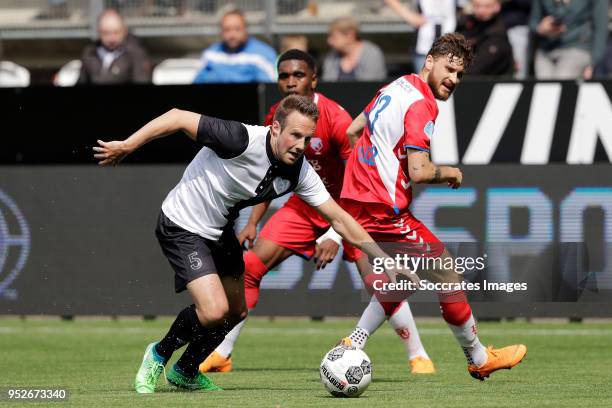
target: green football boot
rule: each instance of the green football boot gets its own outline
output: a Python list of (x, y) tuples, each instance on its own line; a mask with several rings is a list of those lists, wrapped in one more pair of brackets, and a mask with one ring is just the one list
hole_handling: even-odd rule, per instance
[(195, 378), (190, 378), (181, 373), (179, 368), (175, 364), (169, 370), (166, 377), (169, 383), (177, 387), (192, 391), (196, 390), (213, 391), (223, 390), (216, 385), (205, 375), (198, 372)]
[(154, 393), (159, 377), (164, 369), (164, 363), (163, 358), (158, 355), (154, 348), (157, 343), (151, 343), (146, 348), (142, 362), (135, 379), (135, 390), (139, 393)]

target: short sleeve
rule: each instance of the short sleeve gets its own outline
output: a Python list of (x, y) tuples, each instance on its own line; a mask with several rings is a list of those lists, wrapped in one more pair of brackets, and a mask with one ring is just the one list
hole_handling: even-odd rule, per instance
[(239, 156), (247, 149), (249, 142), (249, 134), (246, 126), (239, 122), (220, 119), (203, 115), (201, 115), (196, 138), (198, 142), (214, 151), (220, 158), (227, 159)]
[(317, 207), (321, 205), (331, 198), (331, 197), (319, 176), (309, 163), (305, 160), (304, 160), (300, 171), (299, 180), (294, 192), (303, 200), (312, 207)]
[(433, 135), (434, 130), (436, 113), (426, 100), (419, 100), (412, 105), (408, 110), (404, 118), (404, 147), (407, 149), (413, 149), (430, 152), (430, 140)]
[(332, 138), (333, 142), (337, 149), (342, 160), (348, 160), (351, 150), (350, 142), (346, 133), (348, 128), (352, 122), (352, 118), (345, 110), (338, 106), (338, 110), (333, 120)]

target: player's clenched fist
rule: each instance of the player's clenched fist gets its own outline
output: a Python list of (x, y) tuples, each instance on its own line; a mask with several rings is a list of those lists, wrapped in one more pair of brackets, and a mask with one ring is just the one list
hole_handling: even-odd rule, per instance
[(125, 141), (116, 141), (106, 142), (99, 140), (96, 142), (100, 145), (93, 148), (94, 153), (94, 158), (100, 160), (99, 165), (105, 166), (116, 165), (131, 152)]
[(241, 246), (246, 242), (248, 249), (252, 249), (254, 245), (254, 242), (257, 236), (257, 225), (252, 223), (248, 223), (243, 229), (237, 236), (238, 241)]
[(448, 186), (454, 189), (458, 189), (461, 186), (462, 182), (462, 178), (463, 178), (461, 170), (457, 168), (451, 168), (451, 173), (449, 177), (447, 178), (448, 184)]
[(339, 249), (339, 244), (331, 239), (326, 239), (321, 242), (316, 244), (315, 253), (313, 257), (316, 263), (316, 269), (324, 269), (327, 264), (332, 262), (336, 255)]

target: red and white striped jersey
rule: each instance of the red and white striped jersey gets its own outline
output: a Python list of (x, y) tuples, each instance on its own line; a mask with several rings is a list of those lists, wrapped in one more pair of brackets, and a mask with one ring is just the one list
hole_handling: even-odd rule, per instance
[(416, 74), (401, 77), (380, 89), (364, 111), (367, 120), (367, 124), (347, 163), (341, 197), (357, 201), (387, 204), (398, 213), (409, 207), (412, 199), (412, 191), (408, 174), (407, 149), (430, 151), (430, 140), (433, 134), (435, 121), (438, 114), (438, 108), (433, 94), (427, 83)]

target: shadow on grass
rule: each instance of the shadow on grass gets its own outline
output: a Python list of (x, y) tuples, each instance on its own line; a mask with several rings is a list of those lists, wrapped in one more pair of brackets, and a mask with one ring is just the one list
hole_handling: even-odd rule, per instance
[(264, 372), (268, 371), (285, 372), (314, 372), (318, 371), (311, 368), (293, 368), (283, 367), (285, 368), (279, 367), (261, 367), (259, 368), (241, 368), (232, 371), (237, 373), (244, 372)]
[(286, 391), (290, 392), (301, 391), (312, 391), (312, 388), (308, 387), (309, 388), (292, 387), (294, 388), (273, 387), (267, 386), (239, 386), (237, 387), (224, 387), (222, 391), (259, 391)]
[(409, 381), (409, 379), (401, 378), (384, 378), (386, 377), (381, 378), (377, 377), (372, 379), (372, 381), (378, 383), (405, 383)]

